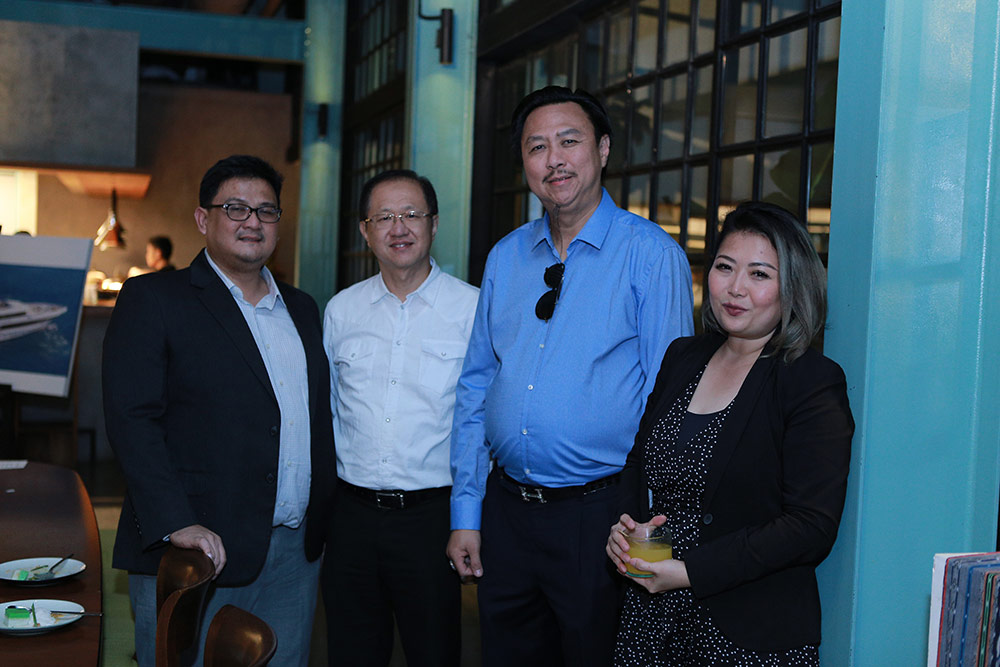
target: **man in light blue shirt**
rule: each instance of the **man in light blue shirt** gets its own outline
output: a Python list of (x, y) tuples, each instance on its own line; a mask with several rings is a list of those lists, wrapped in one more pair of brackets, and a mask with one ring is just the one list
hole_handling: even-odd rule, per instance
[(511, 140), (523, 163), (527, 183), (546, 209), (544, 216), (515, 230), (493, 247), (486, 264), (475, 322), (457, 391), (451, 454), (453, 484), (448, 555), (460, 576), (478, 578), (484, 665), (610, 665), (618, 611), (617, 581), (603, 552), (608, 529), (618, 517), (617, 481), (667, 345), (676, 337), (693, 334), (690, 268), (682, 248), (656, 224), (618, 208), (600, 183), (610, 150), (611, 128), (606, 112), (596, 99), (582, 91), (550, 86), (526, 96), (514, 111)]

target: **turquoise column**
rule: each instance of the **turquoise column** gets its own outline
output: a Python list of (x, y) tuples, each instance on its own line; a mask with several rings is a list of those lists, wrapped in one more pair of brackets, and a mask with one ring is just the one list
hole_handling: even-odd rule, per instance
[(439, 229), (431, 252), (444, 271), (463, 279), (467, 278), (471, 199), (473, 126), (475, 106), (476, 41), (478, 14), (478, 0), (423, 0), (423, 15), (439, 15), (442, 8), (452, 8), (454, 12), (454, 40), (453, 63), (445, 66), (439, 63), (439, 52), (435, 45), (437, 31), (441, 26), (440, 21), (422, 20), (418, 17), (419, 0), (411, 0), (409, 7), (409, 61), (407, 91), (407, 166), (430, 179), (435, 187), (439, 202)]
[[(307, 4), (304, 59), (302, 156), (296, 284), (315, 298), (321, 309), (333, 294), (336, 286), (338, 251), (338, 217), (340, 196), (342, 140), (341, 132), (344, 91), (344, 44), (346, 40), (346, 3), (339, 0), (310, 0)], [(321, 115), (326, 108), (326, 134), (320, 135)]]
[(833, 665), (921, 665), (926, 661), (932, 556), (937, 552), (995, 550), (997, 527), (1000, 394), (1000, 287), (997, 153), (999, 40), (997, 1), (941, 2), (937, 0), (847, 0), (843, 1), (829, 274), (830, 310), (825, 350), (844, 366), (857, 425), (847, 507), (835, 551), (819, 571), (824, 608), (823, 663)]

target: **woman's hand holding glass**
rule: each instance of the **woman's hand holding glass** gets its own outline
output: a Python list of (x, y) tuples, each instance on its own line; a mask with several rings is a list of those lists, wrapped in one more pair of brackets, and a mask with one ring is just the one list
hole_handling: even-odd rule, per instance
[[(640, 534), (651, 534), (659, 527), (664, 526), (667, 517), (658, 514), (647, 523), (638, 523), (627, 514), (623, 514), (618, 522), (612, 527), (606, 547), (606, 552), (621, 574), (629, 577), (652, 593), (656, 593), (690, 586), (684, 561), (673, 560), (668, 554), (663, 560), (652, 562), (630, 554), (629, 535)], [(632, 573), (637, 570), (644, 574)], [(669, 546), (664, 553), (669, 554)]]

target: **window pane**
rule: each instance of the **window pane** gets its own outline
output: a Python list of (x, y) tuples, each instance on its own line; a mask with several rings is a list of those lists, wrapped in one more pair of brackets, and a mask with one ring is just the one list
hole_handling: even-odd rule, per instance
[(752, 155), (746, 155), (729, 158), (725, 158), (720, 161), (720, 195), (718, 217), (719, 221), (740, 202), (751, 199), (753, 191), (753, 165), (754, 159)]
[(679, 243), (681, 243), (682, 184), (682, 170), (671, 170), (658, 173), (658, 198), (656, 212), (656, 222)]
[(611, 16), (609, 20), (608, 69), (607, 85), (611, 85), (617, 82), (624, 81), (628, 73), (628, 59), (631, 34), (631, 26), (630, 7), (626, 7)]
[(757, 43), (740, 48), (727, 51), (724, 56), (724, 87), (722, 105), (723, 114), (722, 125), (722, 141), (723, 145), (753, 140), (755, 136), (755, 126), (757, 106), (758, 52)]
[(661, 98), (658, 159), (663, 160), (682, 157), (684, 151), (687, 74), (681, 74), (661, 81)]
[(831, 194), (833, 155), (833, 143), (824, 143), (813, 146), (811, 150), (810, 170), (809, 199), (807, 211), (807, 226), (817, 251), (822, 255), (828, 252), (829, 229), (831, 214)]
[(656, 66), (657, 46), (659, 27), (659, 0), (640, 0), (637, 9), (638, 14), (636, 35), (634, 75), (639, 76), (654, 70)]
[(496, 119), (497, 124), (502, 126), (510, 123), (512, 113), (517, 103), (527, 92), (527, 73), (526, 62), (522, 60), (516, 62), (512, 65), (501, 69), (498, 74), (496, 93), (497, 108)]
[(510, 145), (510, 131), (503, 129), (495, 133), (493, 153), (494, 161), (494, 179), (496, 188), (509, 188), (520, 183), (522, 170), (515, 160)]
[(543, 214), (544, 210), (541, 202), (534, 194), (529, 191), (526, 196), (527, 211), (521, 221), (516, 224), (540, 218)]
[(664, 52), (664, 65), (669, 65), (674, 63), (686, 61), (689, 56), (690, 26), (691, 16), (691, 0), (667, 0), (667, 17), (663, 22), (665, 47)]
[(543, 51), (534, 55), (531, 61), (531, 65), (532, 79), (529, 86), (529, 90), (536, 90), (545, 87), (548, 83), (549, 78), (547, 53)]
[(762, 177), (760, 196), (762, 200), (779, 205), (798, 215), (799, 205), (799, 195), (801, 172), (801, 151), (798, 147), (797, 148), (766, 153), (762, 156)]
[(603, 26), (601, 22), (596, 22), (586, 27), (582, 49), (583, 71), (582, 69), (583, 87), (589, 91), (595, 91), (602, 87), (602, 66)]
[(687, 251), (704, 250), (706, 246), (706, 239), (708, 204), (708, 166), (703, 165), (692, 167), (690, 173), (690, 200), (687, 227), (688, 238), (687, 243)]
[(768, 67), (766, 89), (764, 135), (771, 136), (793, 133), (801, 133), (804, 109), (806, 74), (807, 29), (802, 29), (768, 40)]
[(771, 0), (770, 22), (773, 23), (781, 20), (807, 11), (809, 3), (808, 0)]
[(628, 142), (626, 128), (628, 96), (624, 91), (607, 97), (605, 103), (611, 122), (613, 135), (610, 155), (608, 161), (608, 169), (612, 171), (620, 170), (625, 165)]
[(727, 38), (732, 38), (742, 33), (761, 27), (761, 12), (762, 0), (723, 0), (727, 6), (727, 28), (724, 34)]
[(632, 213), (648, 219), (650, 215), (649, 197), (650, 191), (650, 175), (646, 174), (641, 174), (637, 175), (632, 175), (629, 179), (629, 193), (627, 210)]
[(710, 130), (711, 118), (713, 66), (709, 65), (695, 70), (694, 95), (691, 129), (691, 142), (689, 150), (691, 154), (704, 153), (710, 149)]
[(652, 159), (654, 137), (653, 120), (654, 112), (652, 94), (653, 86), (650, 85), (635, 89), (633, 99), (634, 107), (630, 132), (632, 145), (631, 150), (630, 162), (632, 166), (649, 163)]
[(618, 177), (604, 179), (604, 187), (615, 202), (618, 203), (623, 201), (622, 194), (622, 179)]
[(834, 126), (837, 86), (840, 22), (840, 16), (820, 24), (818, 28), (818, 36), (817, 59), (815, 70), (815, 84), (814, 117), (813, 128), (818, 129), (830, 128)]
[(550, 84), (572, 88), (574, 84), (576, 43), (575, 35), (571, 35), (569, 38), (562, 40), (551, 47), (548, 55), (550, 70)]
[(716, 10), (716, 0), (698, 0), (698, 17), (696, 31), (696, 54), (709, 53), (714, 50), (715, 46)]

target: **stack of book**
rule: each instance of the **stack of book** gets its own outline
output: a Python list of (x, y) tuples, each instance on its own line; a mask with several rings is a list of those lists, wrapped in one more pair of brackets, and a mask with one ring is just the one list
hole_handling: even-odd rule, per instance
[(928, 654), (928, 667), (1000, 667), (1000, 553), (935, 554), (932, 582)]

